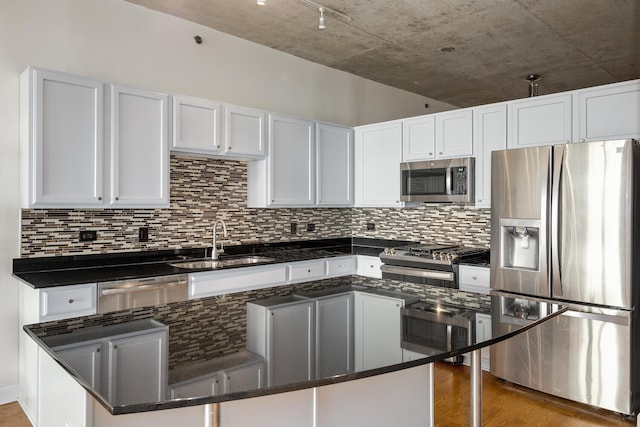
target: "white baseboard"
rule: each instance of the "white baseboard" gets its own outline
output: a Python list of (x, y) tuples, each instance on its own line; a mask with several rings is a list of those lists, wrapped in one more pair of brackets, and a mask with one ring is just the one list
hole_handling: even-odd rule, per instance
[(0, 405), (8, 403), (17, 401), (19, 396), (19, 385), (15, 384), (17, 385), (13, 385), (2, 387), (0, 387)]

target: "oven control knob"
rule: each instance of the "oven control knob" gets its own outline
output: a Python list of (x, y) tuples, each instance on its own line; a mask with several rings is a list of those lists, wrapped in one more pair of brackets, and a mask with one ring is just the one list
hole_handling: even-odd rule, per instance
[(396, 251), (396, 250), (395, 248), (391, 248), (391, 249), (390, 251), (392, 255), (395, 255)]

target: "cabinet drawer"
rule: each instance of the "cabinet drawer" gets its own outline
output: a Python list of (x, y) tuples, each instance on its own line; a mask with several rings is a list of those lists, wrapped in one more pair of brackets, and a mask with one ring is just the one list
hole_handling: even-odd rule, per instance
[(282, 264), (275, 265), (232, 269), (226, 271), (218, 271), (189, 274), (189, 298), (191, 299), (244, 291), (281, 285), (286, 283), (287, 276), (286, 265)]
[(459, 269), (459, 282), (460, 290), (480, 293), (489, 294), (490, 284), (490, 268), (486, 267), (480, 267), (461, 265)]
[(356, 271), (356, 264), (355, 257), (351, 256), (346, 257), (341, 257), (327, 260), (327, 276), (334, 277), (354, 274)]
[(47, 321), (80, 316), (94, 314), (96, 313), (96, 301), (97, 287), (95, 283), (92, 284), (78, 285), (59, 287), (40, 290), (40, 321)]
[(363, 276), (377, 278), (382, 278), (382, 273), (380, 267), (382, 263), (379, 257), (362, 255), (357, 255), (357, 274)]
[(288, 282), (298, 282), (324, 278), (325, 274), (325, 260), (318, 260), (316, 261), (293, 263), (289, 265), (289, 269)]

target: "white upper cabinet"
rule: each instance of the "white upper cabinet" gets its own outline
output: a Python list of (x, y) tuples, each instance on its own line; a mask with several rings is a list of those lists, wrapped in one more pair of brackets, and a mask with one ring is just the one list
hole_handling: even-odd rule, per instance
[(355, 183), (356, 187), (355, 196), (355, 205), (359, 207), (402, 207), (404, 203), (400, 202), (400, 165), (402, 157), (402, 121), (393, 121), (383, 123), (358, 127), (355, 131)]
[(173, 127), (172, 152), (189, 154), (204, 157), (224, 158), (238, 160), (251, 160), (264, 158), (266, 142), (265, 121), (266, 115), (264, 111), (239, 106), (222, 104), (211, 100), (179, 96), (173, 96)]
[(172, 150), (178, 152), (212, 154), (217, 154), (221, 152), (220, 130), (221, 110), (220, 104), (213, 101), (202, 99), (177, 96), (173, 96), (173, 127)]
[(435, 136), (436, 132), (435, 115), (427, 115), (408, 119), (402, 120), (402, 161), (404, 162), (435, 159)]
[(309, 206), (315, 203), (314, 193), (315, 185), (315, 167), (314, 156), (315, 148), (314, 144), (315, 138), (314, 123), (310, 121), (275, 115), (269, 115), (269, 154), (268, 161), (269, 173), (269, 185), (267, 193), (272, 206)]
[(248, 163), (248, 207), (282, 207), (311, 206), (315, 204), (315, 124), (311, 121), (279, 115), (269, 115), (269, 127), (268, 150), (269, 154), (265, 160)]
[(20, 116), (22, 169), (25, 176), (23, 180), (23, 206), (28, 207), (72, 207), (78, 205), (97, 207), (103, 205), (103, 123), (104, 111), (102, 82), (64, 74), (29, 68), (21, 76), (21, 112)]
[(576, 93), (577, 129), (579, 142), (612, 139), (640, 138), (640, 81), (634, 81), (614, 84), (581, 90)]
[(23, 182), (23, 206), (42, 208), (166, 207), (169, 201), (168, 95), (111, 85), (108, 97), (104, 97), (104, 83), (61, 73), (29, 68), (21, 75), (21, 131)]
[(475, 203), (476, 207), (490, 208), (491, 204), (491, 160), (492, 152), (498, 150), (503, 150), (507, 148), (507, 103), (496, 104), (480, 107), (474, 109), (474, 129), (475, 133), (474, 138), (474, 150), (476, 154), (475, 170), (476, 174), (476, 188), (475, 195), (476, 199)]
[(318, 206), (353, 206), (353, 156), (354, 151), (353, 132), (351, 128), (321, 123), (317, 123), (316, 128), (316, 197)]
[(265, 125), (265, 119), (266, 115), (264, 111), (244, 107), (229, 105), (225, 105), (224, 110), (224, 154), (235, 158), (250, 159), (261, 159), (265, 157), (266, 138)]
[(169, 205), (169, 160), (168, 137), (168, 95), (111, 85), (111, 115), (110, 140), (111, 146), (110, 159), (111, 181), (110, 203), (114, 206), (143, 207), (165, 207)]
[(508, 148), (518, 148), (531, 146), (550, 145), (572, 142), (572, 93), (562, 93), (558, 94), (527, 98), (515, 101), (509, 103), (509, 121)]
[(442, 158), (467, 157), (473, 154), (473, 109), (462, 109), (435, 114), (436, 124), (436, 158)]

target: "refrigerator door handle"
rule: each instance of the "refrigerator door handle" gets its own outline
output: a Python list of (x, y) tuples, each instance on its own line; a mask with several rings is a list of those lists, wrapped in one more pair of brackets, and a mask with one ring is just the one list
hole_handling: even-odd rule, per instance
[(562, 275), (560, 263), (560, 253), (561, 249), (560, 236), (560, 215), (561, 211), (560, 194), (560, 188), (563, 170), (565, 145), (554, 146), (553, 157), (551, 208), (551, 231), (550, 235), (551, 253), (551, 275), (552, 295), (557, 296), (562, 296)]

